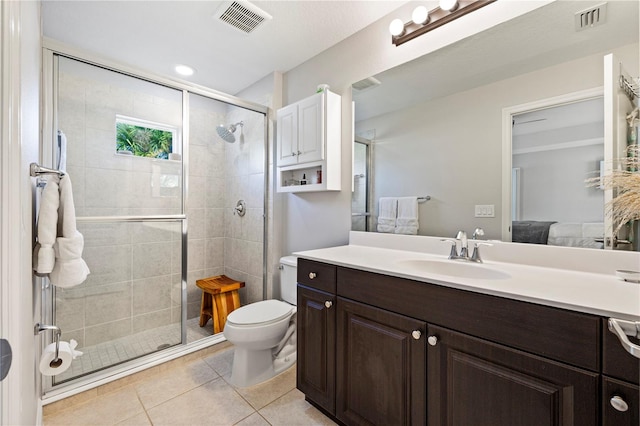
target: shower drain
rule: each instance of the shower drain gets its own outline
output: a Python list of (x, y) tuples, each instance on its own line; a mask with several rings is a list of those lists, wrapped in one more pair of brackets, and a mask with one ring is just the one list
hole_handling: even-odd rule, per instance
[(165, 349), (170, 347), (171, 345), (167, 343), (163, 343), (165, 344), (161, 344), (157, 346), (157, 350), (160, 350)]

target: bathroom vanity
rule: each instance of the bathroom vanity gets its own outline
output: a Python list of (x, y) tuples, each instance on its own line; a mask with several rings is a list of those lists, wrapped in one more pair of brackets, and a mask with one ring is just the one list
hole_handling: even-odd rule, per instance
[[(543, 287), (584, 285), (583, 293), (593, 293), (591, 286), (610, 277), (604, 275), (488, 262), (483, 265), (462, 266), (458, 275), (455, 270), (439, 269), (439, 262), (454, 262), (443, 256), (352, 245), (298, 253), (298, 345), (297, 386), (314, 405), (344, 424), (515, 425), (639, 425), (639, 360), (627, 353), (607, 327), (607, 319), (613, 315), (606, 302), (598, 308), (587, 302), (582, 310), (559, 300), (566, 289), (549, 292), (548, 300), (539, 299), (525, 288), (536, 284)], [(636, 288), (612, 278), (610, 290), (625, 298), (636, 296)], [(615, 313), (627, 320), (640, 320), (635, 314), (638, 301), (630, 301)], [(476, 280), (472, 275), (475, 266), (487, 276)], [(558, 283), (548, 282), (553, 275)], [(596, 300), (603, 295), (591, 294)]]

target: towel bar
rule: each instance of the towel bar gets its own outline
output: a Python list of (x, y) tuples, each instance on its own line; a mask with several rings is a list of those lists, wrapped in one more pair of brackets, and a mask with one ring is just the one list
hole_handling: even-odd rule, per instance
[(35, 163), (31, 163), (30, 166), (30, 176), (34, 177), (38, 176), (42, 174), (56, 174), (61, 177), (65, 175), (65, 172), (41, 166), (39, 164)]

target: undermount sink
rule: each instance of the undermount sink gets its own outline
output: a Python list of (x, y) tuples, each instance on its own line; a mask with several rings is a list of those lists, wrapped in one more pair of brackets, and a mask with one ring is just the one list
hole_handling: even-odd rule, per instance
[(492, 279), (494, 280), (507, 279), (511, 277), (508, 273), (487, 267), (482, 264), (451, 260), (446, 261), (419, 259), (397, 261), (397, 264), (414, 271), (424, 273), (430, 273), (454, 277), (476, 279)]

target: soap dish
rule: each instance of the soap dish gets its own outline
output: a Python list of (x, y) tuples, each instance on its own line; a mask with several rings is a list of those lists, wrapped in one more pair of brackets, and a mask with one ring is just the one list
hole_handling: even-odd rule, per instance
[(616, 276), (624, 280), (624, 281), (636, 283), (640, 283), (640, 272), (636, 271), (624, 270), (616, 270)]

